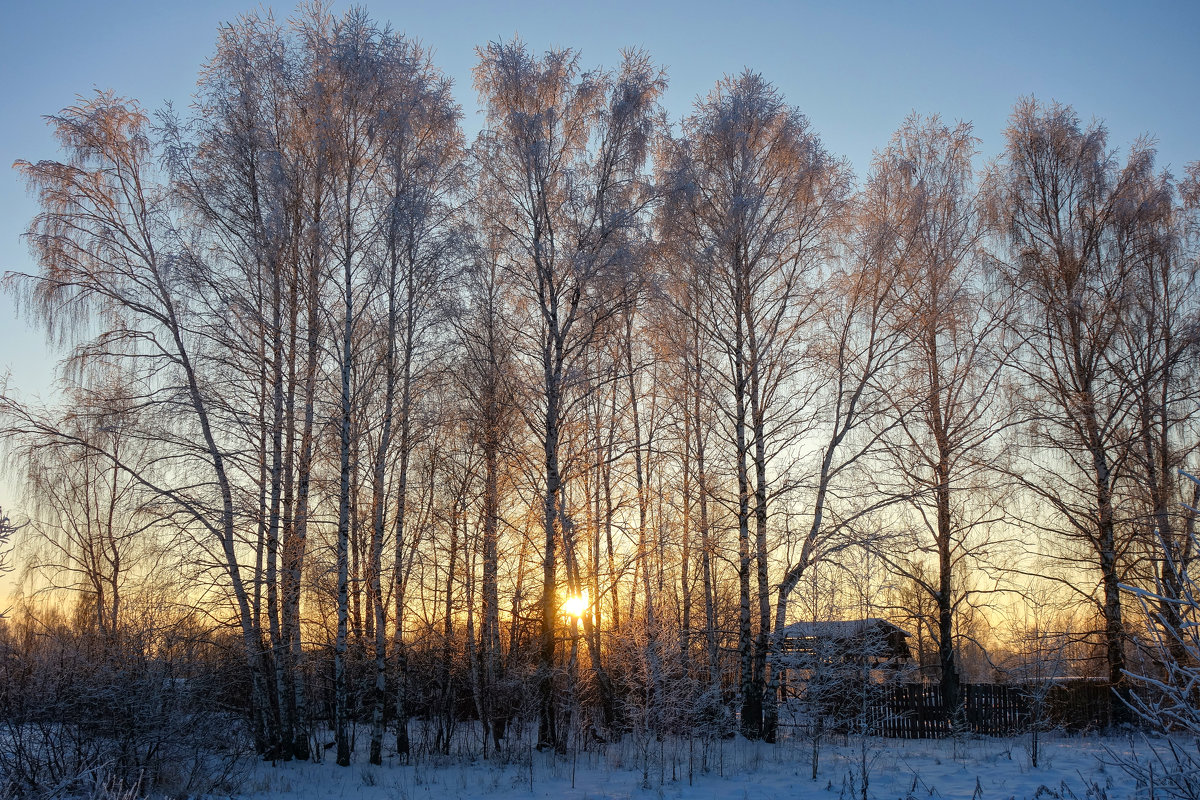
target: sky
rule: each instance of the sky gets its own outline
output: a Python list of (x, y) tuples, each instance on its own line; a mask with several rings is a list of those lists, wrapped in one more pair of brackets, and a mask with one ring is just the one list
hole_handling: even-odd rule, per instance
[[(1024, 95), (1071, 104), (1083, 120), (1102, 119), (1110, 130), (1110, 145), (1122, 149), (1143, 133), (1157, 137), (1161, 164), (1179, 174), (1186, 163), (1200, 158), (1200, 3), (1193, 2), (921, 2), (803, 2), (650, 0), (487, 2), (373, 0), (364, 4), (371, 15), (433, 48), (436, 62), (454, 81), (469, 139), (481, 120), (470, 77), (477, 46), (519, 34), (536, 52), (559, 46), (580, 50), (584, 66), (614, 66), (623, 47), (643, 47), (668, 71), (670, 86), (664, 104), (675, 122), (723, 76), (748, 68), (763, 73), (807, 116), (829, 150), (848, 158), (859, 176), (866, 175), (872, 155), (912, 111), (974, 122), (983, 159), (999, 152), (1012, 103)], [(153, 111), (169, 100), (182, 109), (190, 103), (197, 72), (212, 52), (219, 24), (263, 7), (286, 19), (294, 5), (254, 5), (252, 0), (21, 2), (6, 3), (0, 36), (0, 164), (59, 157), (43, 118), (96, 89), (111, 89)], [(6, 295), (0, 295), (0, 376), (22, 397), (54, 400), (53, 376), (59, 356)], [(35, 270), (21, 234), (37, 211), (16, 171), (0, 171), (0, 272)], [(0, 507), (20, 512), (16, 483), (0, 474)]]

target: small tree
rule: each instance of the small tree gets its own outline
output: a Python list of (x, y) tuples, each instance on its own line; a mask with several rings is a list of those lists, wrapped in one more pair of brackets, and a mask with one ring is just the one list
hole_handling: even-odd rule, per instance
[[(873, 632), (869, 626), (862, 625), (853, 630), (849, 640), (854, 643), (854, 657), (847, 667), (851, 682), (842, 713), (850, 732), (858, 736), (857, 762), (851, 777), (852, 796), (856, 777), (858, 782), (857, 793), (861, 800), (868, 800), (870, 775), (880, 753), (873, 739), (878, 733), (878, 708), (886, 686), (883, 682), (876, 680), (872, 670), (886, 652), (886, 640)], [(872, 576), (880, 573), (880, 564), (877, 554), (870, 548), (863, 548), (860, 560), (848, 559), (844, 565), (847, 569), (847, 591), (860, 618), (865, 621), (870, 620), (877, 609), (874, 599), (875, 595), (882, 587), (872, 581)], [(862, 537), (867, 540), (875, 537), (868, 534)]]
[(1050, 610), (1050, 593), (1035, 589), (1026, 594), (1024, 619), (1014, 620), (1011, 638), (1016, 647), (1009, 672), (1019, 683), (1028, 705), (1030, 738), (1029, 751), (1032, 767), (1038, 767), (1040, 755), (1040, 734), (1050, 728), (1049, 701), (1051, 690), (1069, 674), (1069, 647), (1071, 643), (1070, 629), (1074, 628), (1069, 618), (1062, 616), (1055, 618), (1046, 613)]

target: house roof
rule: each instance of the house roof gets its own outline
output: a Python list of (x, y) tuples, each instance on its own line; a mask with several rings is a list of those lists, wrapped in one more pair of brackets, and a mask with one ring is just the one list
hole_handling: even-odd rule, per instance
[(811, 638), (828, 639), (849, 639), (869, 633), (910, 637), (910, 633), (881, 618), (868, 618), (856, 620), (804, 621), (793, 623), (777, 629), (777, 633), (786, 638), (807, 639)]
[(907, 644), (908, 632), (880, 617), (855, 620), (832, 620), (797, 622), (776, 630), (782, 652), (825, 658), (873, 659), (888, 662), (911, 659), (911, 652)]

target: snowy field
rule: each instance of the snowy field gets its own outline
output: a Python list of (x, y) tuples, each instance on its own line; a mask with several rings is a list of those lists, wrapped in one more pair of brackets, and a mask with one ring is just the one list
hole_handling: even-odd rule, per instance
[[(575, 754), (525, 752), (522, 757), (491, 761), (427, 757), (408, 767), (387, 761), (381, 768), (359, 763), (343, 769), (330, 763), (258, 764), (243, 785), (243, 797), (270, 800), (281, 798), (352, 798), (377, 800), (552, 798), (556, 800), (603, 800), (607, 798), (712, 798), (716, 800), (753, 800), (757, 798), (861, 798), (862, 751), (857, 740), (823, 746), (818, 780), (812, 781), (808, 743), (792, 739), (775, 746), (735, 739), (709, 745), (684, 741), (653, 742), (649, 756), (631, 736), (626, 741)], [(1039, 767), (1031, 767), (1026, 739), (973, 738), (956, 741), (867, 739), (868, 797), (884, 799), (948, 798), (1011, 800), (1066, 798), (1109, 800), (1149, 797), (1113, 760), (1130, 754), (1130, 739), (1065, 736), (1044, 737)], [(1145, 753), (1145, 744), (1138, 740), (1138, 751)]]

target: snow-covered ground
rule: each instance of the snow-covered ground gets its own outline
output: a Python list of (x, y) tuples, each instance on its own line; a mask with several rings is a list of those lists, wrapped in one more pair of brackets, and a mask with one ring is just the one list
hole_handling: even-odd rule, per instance
[[(282, 798), (354, 798), (363, 800), (504, 799), (602, 800), (608, 798), (751, 800), (758, 798), (860, 798), (862, 751), (857, 740), (823, 746), (818, 780), (812, 781), (808, 743), (790, 739), (775, 746), (735, 739), (705, 745), (684, 741), (651, 742), (649, 756), (632, 736), (623, 742), (567, 755), (526, 751), (507, 760), (483, 760), (457, 756), (419, 759), (415, 765), (398, 765), (394, 758), (380, 768), (361, 763), (343, 769), (327, 762), (256, 765), (243, 787), (243, 797), (267, 800)], [(1112, 737), (1045, 736), (1039, 766), (1031, 767), (1026, 739), (979, 738), (939, 741), (867, 740), (868, 796), (879, 800), (929, 798), (991, 800), (1069, 798), (1104, 800), (1147, 797), (1145, 787), (1139, 792), (1133, 779), (1113, 763), (1114, 757), (1130, 753), (1131, 740)]]

